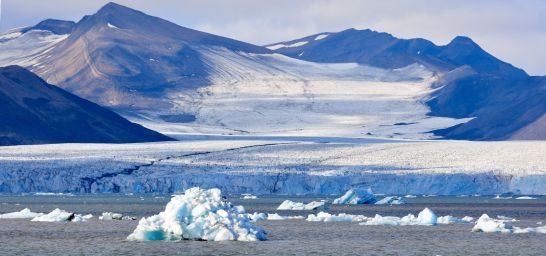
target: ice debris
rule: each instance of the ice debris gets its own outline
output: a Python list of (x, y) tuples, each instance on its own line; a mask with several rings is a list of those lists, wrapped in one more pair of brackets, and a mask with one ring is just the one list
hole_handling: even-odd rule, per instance
[(318, 201), (313, 201), (307, 204), (306, 204), (299, 202), (295, 202), (288, 200), (286, 200), (277, 207), (277, 210), (324, 210), (326, 209), (324, 201), (316, 202)]
[(26, 208), (18, 212), (4, 213), (6, 214), (0, 214), (0, 219), (30, 219), (43, 215), (43, 213), (37, 213), (33, 212), (28, 208)]
[(370, 188), (366, 189), (360, 188), (355, 188), (349, 190), (342, 196), (338, 198), (333, 201), (333, 204), (373, 204), (377, 202), (377, 200)]
[(65, 222), (69, 221), (76, 222), (83, 222), (88, 220), (94, 217), (90, 214), (86, 215), (76, 214), (57, 208), (47, 214), (43, 214), (35, 217), (30, 221), (41, 222)]
[(367, 217), (366, 217), (362, 215), (354, 215), (342, 213), (336, 214), (338, 215), (334, 215), (324, 212), (320, 212), (315, 215), (313, 214), (308, 215), (307, 219), (306, 220), (310, 222), (361, 222), (367, 220)]
[(401, 197), (393, 196), (388, 196), (380, 200), (375, 203), (377, 205), (387, 205), (385, 204), (392, 205), (399, 205), (408, 203)]
[(304, 219), (304, 217), (302, 216), (282, 216), (276, 213), (272, 213), (274, 214), (268, 214), (267, 216), (267, 220), (291, 220)]
[(186, 190), (184, 194), (172, 197), (170, 202), (166, 206), (164, 211), (156, 215), (141, 219), (137, 227), (132, 234), (128, 235), (128, 240), (196, 240), (219, 241), (233, 240), (242, 241), (251, 241), (266, 240), (266, 232), (261, 228), (253, 224), (242, 206), (235, 207), (222, 199), (221, 191), (216, 188), (206, 190), (196, 187)]

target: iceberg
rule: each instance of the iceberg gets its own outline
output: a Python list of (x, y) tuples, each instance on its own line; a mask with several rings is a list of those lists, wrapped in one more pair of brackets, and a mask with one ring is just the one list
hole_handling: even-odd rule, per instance
[(486, 214), (483, 214), (477, 221), (475, 225), (472, 229), (472, 232), (497, 233), (495, 232), (504, 233), (511, 233), (513, 229), (512, 225), (510, 224), (508, 220), (504, 220), (491, 218)]
[(172, 197), (170, 202), (166, 206), (164, 211), (150, 217), (142, 218), (133, 233), (128, 236), (128, 240), (138, 240), (142, 241), (157, 240), (195, 240), (218, 241), (259, 241), (267, 239), (265, 231), (260, 227), (254, 225), (246, 214), (242, 206), (235, 207), (222, 199), (221, 191), (216, 188), (206, 190), (196, 187), (186, 190), (184, 194)]
[(304, 217), (302, 216), (282, 216), (276, 213), (272, 213), (274, 214), (268, 214), (267, 216), (267, 220), (289, 220), (304, 219)]
[(122, 220), (123, 216), (123, 215), (119, 213), (108, 212), (104, 212), (103, 211), (102, 216), (99, 216), (99, 220)]
[(245, 216), (251, 220), (251, 221), (256, 222), (254, 221), (266, 220), (268, 217), (268, 215), (264, 213), (259, 213), (255, 212), (252, 214), (248, 214)]
[(420, 225), (436, 225), (437, 223), (437, 217), (435, 213), (431, 210), (429, 208), (425, 208), (424, 210), (419, 213), (417, 219)]
[(306, 204), (299, 202), (295, 202), (288, 200), (286, 200), (277, 207), (277, 210), (325, 210), (325, 202), (323, 201), (319, 202), (315, 201), (309, 202), (311, 203)]
[(437, 224), (449, 224), (466, 223), (470, 223), (474, 221), (474, 218), (472, 217), (466, 216), (460, 219), (452, 216), (450, 215), (446, 215), (448, 216), (441, 216), (437, 218)]
[(18, 212), (4, 213), (6, 214), (0, 214), (0, 219), (30, 219), (43, 215), (43, 213), (37, 213), (33, 212), (28, 208), (26, 208)]
[(521, 196), (514, 199), (521, 200), (534, 200), (538, 198), (527, 196)]
[(373, 218), (369, 218), (364, 222), (358, 224), (360, 225), (387, 225), (396, 226), (419, 225), (434, 225), (438, 224), (438, 219), (436, 215), (433, 211), (428, 208), (426, 208), (420, 212), (417, 217), (413, 214), (409, 214), (401, 218), (392, 216), (382, 216), (378, 214)]
[(249, 194), (242, 194), (242, 199), (247, 200), (253, 200), (258, 198), (257, 196)]
[(337, 214), (339, 215), (334, 215), (324, 212), (320, 212), (315, 215), (313, 214), (308, 215), (307, 219), (305, 219), (309, 222), (360, 222), (364, 221), (368, 219), (366, 216), (360, 215), (354, 215), (342, 213)]
[(93, 218), (93, 215), (91, 214), (83, 215), (79, 214), (75, 214), (73, 219), (70, 221), (75, 222), (85, 222)]
[(377, 205), (383, 205), (387, 204), (392, 205), (399, 205), (408, 203), (401, 197), (393, 196), (389, 196), (380, 200), (375, 203)]
[(366, 189), (360, 188), (356, 188), (348, 190), (343, 196), (342, 196), (338, 198), (333, 201), (333, 204), (373, 204), (377, 202), (376, 198), (373, 194), (371, 188)]
[(74, 213), (68, 212), (57, 208), (50, 212), (50, 213), (34, 217), (31, 221), (42, 222), (58, 222), (71, 221), (76, 217)]

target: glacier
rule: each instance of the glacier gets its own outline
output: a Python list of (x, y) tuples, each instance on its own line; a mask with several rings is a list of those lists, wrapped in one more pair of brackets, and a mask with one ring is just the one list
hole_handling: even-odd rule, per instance
[(180, 192), (195, 186), (207, 188), (219, 187), (225, 194), (238, 194), (249, 193), (255, 195), (277, 194), (340, 195), (355, 187), (371, 187), (375, 193), (394, 195), (469, 195), (473, 194), (494, 195), (509, 193), (520, 195), (546, 195), (546, 160), (541, 152), (546, 152), (546, 142), (536, 141), (484, 142), (450, 141), (401, 141), (353, 140), (329, 138), (295, 140), (289, 141), (285, 138), (257, 137), (251, 136), (246, 140), (240, 137), (228, 140), (224, 137), (160, 143), (124, 144), (68, 144), (0, 147), (0, 193), (34, 193), (39, 192), (62, 193), (169, 193)]

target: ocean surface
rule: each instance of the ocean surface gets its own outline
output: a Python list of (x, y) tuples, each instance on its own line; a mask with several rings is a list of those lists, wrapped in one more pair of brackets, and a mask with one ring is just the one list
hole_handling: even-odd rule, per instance
[[(0, 219), (0, 255), (546, 255), (546, 234), (515, 234), (471, 233), (472, 224), (462, 224), (427, 226), (361, 226), (356, 223), (332, 223), (308, 222), (304, 220), (260, 221), (256, 223), (268, 231), (268, 240), (261, 242), (215, 242), (193, 241), (164, 242), (160, 241), (138, 242), (125, 240), (137, 225), (139, 221), (101, 221), (96, 218), (106, 211), (115, 212), (140, 218), (161, 212), (171, 196), (163, 195), (0, 195), (0, 213), (13, 212), (27, 207), (36, 212), (48, 212), (56, 208), (83, 214), (92, 214), (96, 217), (84, 223), (55, 223), (33, 222), (26, 220)], [(409, 198), (407, 205), (387, 206), (372, 205), (334, 206), (327, 212), (361, 214), (372, 217), (376, 214), (401, 217), (411, 213), (416, 214), (427, 206), (439, 216), (452, 215), (456, 217), (471, 216), (477, 218), (485, 212), (493, 217), (500, 215), (518, 219), (513, 225), (520, 227), (538, 227), (546, 224), (546, 198), (542, 197), (535, 200), (495, 199), (490, 196), (470, 196), (466, 197), (427, 197)], [(276, 207), (285, 199), (304, 202), (329, 198), (291, 197), (261, 197), (255, 200), (242, 200), (237, 197), (228, 198), (231, 203), (244, 205), (248, 212), (278, 213), (284, 216), (302, 215), (306, 217), (312, 211), (276, 211)]]

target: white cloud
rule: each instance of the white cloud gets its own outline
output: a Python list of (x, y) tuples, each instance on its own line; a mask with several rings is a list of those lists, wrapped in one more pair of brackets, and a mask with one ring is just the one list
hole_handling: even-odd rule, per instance
[[(419, 37), (426, 38), (438, 44), (445, 44), (457, 35), (466, 35), (472, 38), (495, 56), (523, 68), (531, 74), (546, 75), (546, 51), (542, 50), (546, 42), (546, 0), (461, 0), (457, 1), (445, 0), (408, 0), (386, 1), (358, 0), (309, 0), (301, 1), (283, 0), (269, 1), (241, 0), (221, 1), (215, 0), (185, 1), (171, 0), (154, 1), (146, 0), (121, 0), (117, 2), (169, 20), (181, 25), (257, 44), (264, 44), (293, 39), (315, 33), (327, 31), (338, 31), (353, 27), (358, 28), (368, 28), (391, 33), (399, 37), (408, 38)], [(83, 15), (93, 13), (108, 1), (102, 0), (75, 1), (71, 0), (3, 0), (1, 29), (5, 30), (9, 28), (32, 24), (49, 17), (65, 19), (79, 20)]]

